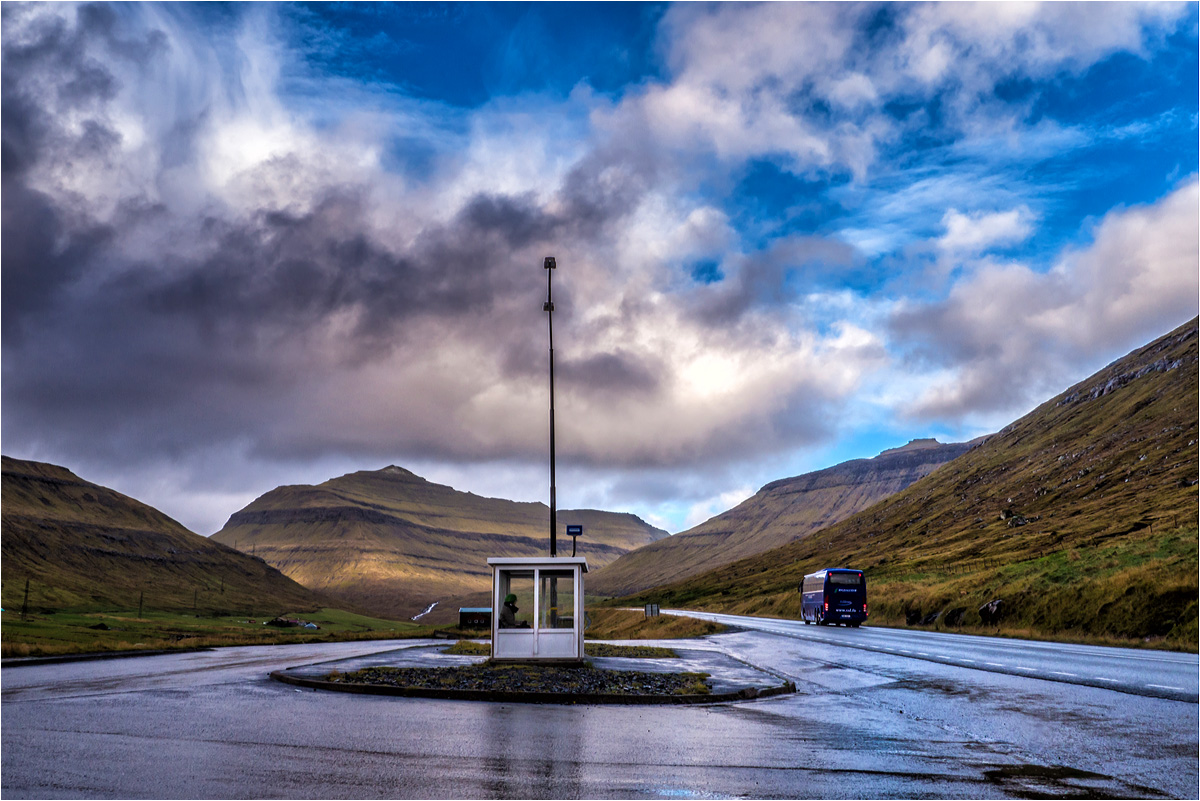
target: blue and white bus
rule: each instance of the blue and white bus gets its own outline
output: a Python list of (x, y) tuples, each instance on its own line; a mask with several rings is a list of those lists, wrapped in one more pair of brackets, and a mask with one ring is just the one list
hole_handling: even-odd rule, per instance
[(861, 570), (845, 568), (827, 568), (805, 576), (799, 588), (802, 595), (802, 618), (806, 624), (814, 623), (818, 625), (841, 624), (857, 627), (868, 617), (865, 578)]

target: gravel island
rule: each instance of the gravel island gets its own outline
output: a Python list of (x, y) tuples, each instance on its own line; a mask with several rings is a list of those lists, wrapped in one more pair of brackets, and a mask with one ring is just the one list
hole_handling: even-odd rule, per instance
[(587, 696), (633, 696), (708, 695), (707, 673), (665, 673), (600, 669), (589, 665), (577, 667), (518, 665), (496, 665), (486, 664), (437, 668), (411, 668), (371, 667), (347, 673), (331, 672), (324, 680), (336, 684), (355, 684), (431, 690), (478, 691), (497, 693), (548, 693)]

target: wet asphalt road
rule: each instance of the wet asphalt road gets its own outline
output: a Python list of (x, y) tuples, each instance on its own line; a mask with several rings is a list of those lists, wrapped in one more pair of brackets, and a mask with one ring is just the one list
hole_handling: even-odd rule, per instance
[[(299, 690), (267, 679), (270, 669), (371, 653), (412, 643), (364, 643), (256, 648), (4, 669), (0, 680), (2, 738), (0, 788), (4, 797), (572, 798), (821, 797), (1196, 797), (1198, 793), (1197, 657), (1182, 656), (1191, 701), (936, 661), (932, 644), (969, 660), (971, 648), (1003, 647), (1005, 641), (864, 628), (791, 630), (781, 622), (779, 633), (742, 630), (707, 639), (706, 644), (797, 681), (798, 694), (744, 703), (697, 707), (546, 706), (361, 696)], [(1121, 664), (1122, 649), (1100, 649), (1099, 666)], [(896, 637), (913, 655), (883, 651)]]
[(965, 635), (948, 635), (941, 632), (871, 627), (856, 629), (843, 626), (818, 626), (796, 621), (670, 610), (666, 614), (684, 615), (797, 639), (803, 642), (830, 644), (987, 671), (1034, 677), (1041, 679), (1117, 690), (1138, 695), (1188, 701), (1194, 704), (1200, 699), (1200, 662), (1196, 655), (1140, 649), (1102, 647)]

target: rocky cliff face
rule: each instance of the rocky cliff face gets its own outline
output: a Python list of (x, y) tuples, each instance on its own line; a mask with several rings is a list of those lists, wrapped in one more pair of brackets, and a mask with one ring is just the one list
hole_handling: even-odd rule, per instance
[(854, 460), (815, 472), (772, 482), (746, 501), (688, 531), (654, 543), (624, 556), (589, 579), (589, 590), (610, 595), (622, 595), (674, 581), (786, 544), (848, 517), (901, 490), (972, 448), (973, 443), (945, 444), (930, 439), (916, 440), (901, 448), (891, 449), (874, 458)]
[[(486, 498), (428, 481), (402, 468), (390, 466), (381, 470), (352, 473), (316, 486), (284, 486), (271, 491), (233, 515), (213, 539), (258, 556), (297, 581), (383, 615), (412, 617), (437, 600), (443, 609), (487, 592), (490, 587), (489, 557), (545, 555), (548, 551), (548, 506)], [(630, 550), (666, 536), (666, 532), (651, 526), (633, 515), (590, 510), (559, 510), (558, 553), (570, 555), (571, 542), (564, 529), (569, 522), (585, 525), (578, 547), (592, 569), (609, 563)]]
[(192, 533), (162, 512), (112, 490), (83, 480), (64, 467), (3, 457), (1, 535), (4, 608), (21, 607), (26, 579), (31, 583), (30, 604), (36, 609), (93, 608), (99, 605), (129, 609), (137, 607), (141, 596), (147, 609), (192, 609), (238, 613), (268, 613), (316, 608), (325, 601), (261, 561)]

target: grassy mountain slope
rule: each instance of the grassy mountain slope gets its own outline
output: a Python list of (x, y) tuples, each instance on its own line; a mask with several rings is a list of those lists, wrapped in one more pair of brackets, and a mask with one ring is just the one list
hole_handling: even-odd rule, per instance
[(317, 608), (329, 603), (261, 561), (193, 533), (159, 511), (119, 493), (83, 480), (64, 467), (3, 457), (0, 478), (3, 606), (8, 610), (22, 608), (26, 579), (30, 582), (30, 607), (40, 609), (137, 608), (141, 593), (147, 610), (188, 609), (264, 614)]
[(588, 578), (588, 591), (604, 595), (623, 595), (692, 576), (799, 539), (870, 506), (896, 492), (970, 449), (970, 444), (942, 444), (932, 440), (915, 440), (906, 446), (886, 451), (875, 458), (854, 460), (808, 474), (769, 483), (743, 503), (683, 533), (657, 541), (629, 553)]
[(1152, 641), (1195, 651), (1197, 640), (1198, 385), (1197, 320), (1193, 320), (1065, 391), (946, 466), (873, 507), (798, 542), (641, 595), (638, 600), (754, 614), (799, 616), (798, 580), (806, 573), (827, 566), (852, 566), (867, 570), (872, 621), (901, 625), (938, 616), (929, 626), (980, 626), (979, 606), (996, 598), (1005, 601), (1004, 630), (1042, 635)]
[[(547, 553), (549, 509), (543, 504), (486, 498), (433, 483), (393, 465), (378, 471), (363, 471), (336, 478), (316, 486), (284, 486), (267, 493), (236, 514), (213, 539), (262, 558), (299, 582), (385, 615), (413, 616), (436, 600), (449, 607), (453, 599), (476, 597), (490, 588), (489, 557), (539, 555)], [(588, 558), (590, 567), (607, 564), (625, 552), (667, 535), (633, 515), (587, 510), (559, 510), (558, 553), (570, 555), (571, 541), (564, 533), (567, 522), (585, 525), (578, 553)]]

